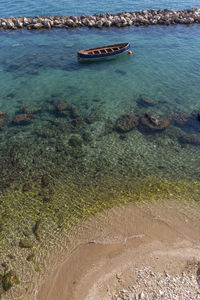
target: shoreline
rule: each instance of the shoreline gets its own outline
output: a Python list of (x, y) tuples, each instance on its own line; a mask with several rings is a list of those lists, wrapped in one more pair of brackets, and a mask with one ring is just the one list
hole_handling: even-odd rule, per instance
[(170, 25), (183, 24), (188, 25), (196, 23), (200, 23), (200, 8), (191, 8), (193, 9), (177, 10), (170, 10), (166, 9), (160, 10), (153, 9), (147, 10), (143, 10), (132, 12), (125, 12), (114, 14), (104, 13), (106, 14), (96, 14), (89, 16), (81, 15), (83, 16), (42, 16), (28, 17), (22, 16), (18, 17), (0, 18), (0, 30), (14, 30), (19, 29), (36, 30), (47, 29), (60, 28), (64, 28), (68, 29), (70, 28), (87, 27), (91, 28), (94, 27), (100, 29), (104, 27), (110, 27), (114, 26), (118, 28), (128, 26), (133, 26), (166, 25)]
[[(134, 271), (139, 269), (144, 270), (146, 268), (160, 274), (169, 273), (172, 278), (180, 277), (183, 271), (194, 279), (198, 269), (198, 264), (200, 260), (199, 249), (200, 241), (199, 237), (198, 214), (200, 213), (199, 206), (192, 206), (174, 201), (168, 202), (161, 201), (157, 203), (150, 202), (137, 205), (127, 205), (123, 207), (111, 209), (99, 217), (98, 222), (104, 221), (98, 230), (97, 225), (94, 233), (90, 232), (88, 238), (88, 242), (81, 244), (52, 271), (48, 273), (44, 280), (36, 290), (36, 294), (34, 300), (54, 299), (55, 300), (69, 299), (73, 300), (78, 299), (82, 300), (97, 299), (113, 299), (114, 295), (120, 294), (122, 290), (127, 291), (128, 286), (136, 284), (132, 276)], [(90, 222), (90, 227), (95, 221), (96, 226), (95, 216)]]

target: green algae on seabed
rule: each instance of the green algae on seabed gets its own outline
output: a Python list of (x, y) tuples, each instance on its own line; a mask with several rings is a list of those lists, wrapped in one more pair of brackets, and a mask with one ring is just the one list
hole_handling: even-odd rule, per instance
[[(92, 216), (109, 208), (130, 203), (146, 201), (157, 201), (165, 199), (171, 201), (176, 200), (188, 202), (199, 202), (200, 196), (200, 182), (196, 181), (182, 180), (177, 181), (164, 179), (160, 180), (154, 176), (143, 178), (128, 178), (121, 180), (118, 178), (112, 178), (104, 175), (103, 179), (94, 179), (84, 184), (64, 183), (57, 183), (54, 187), (54, 192), (50, 202), (44, 204), (37, 190), (32, 189), (25, 193), (17, 191), (8, 191), (1, 195), (0, 201), (1, 211), (1, 220), (4, 225), (1, 232), (0, 253), (2, 260), (8, 261), (8, 255), (14, 252), (14, 259), (8, 262), (13, 269), (17, 270), (24, 287), (30, 285), (30, 279), (33, 273), (38, 272), (38, 277), (44, 266), (45, 254), (58, 245), (60, 241), (59, 237), (64, 231), (67, 235), (72, 232), (76, 225)], [(30, 251), (28, 248), (20, 249), (18, 241), (26, 239), (27, 234), (31, 247)], [(39, 219), (41, 223), (40, 241), (34, 234), (33, 229)], [(26, 291), (16, 286), (12, 288), (12, 295), (18, 295)], [(16, 297), (12, 296), (13, 300)]]
[[(45, 228), (47, 224), (52, 224), (52, 230), (56, 230), (56, 234), (66, 227), (70, 229), (78, 223), (97, 213), (114, 206), (128, 203), (147, 200), (156, 201), (164, 199), (170, 199), (168, 200), (179, 199), (186, 200), (190, 202), (194, 201), (199, 202), (200, 196), (200, 182), (196, 181), (178, 180), (171, 180), (163, 179), (160, 181), (156, 178), (151, 177), (143, 179), (130, 178), (120, 182), (120, 179), (114, 179), (104, 177), (105, 182), (95, 180), (85, 184), (86, 185), (64, 184), (56, 185), (51, 201), (44, 204), (37, 190), (34, 190), (24, 193), (17, 191), (8, 191), (3, 195), (1, 195), (1, 222), (3, 225), (1, 232), (1, 241), (0, 248), (1, 252), (8, 247), (18, 245), (20, 241), (21, 247), (28, 248), (37, 247), (40, 240), (45, 240)], [(37, 228), (38, 218), (43, 233), (39, 240), (30, 229)], [(30, 231), (28, 240), (25, 236), (27, 236), (26, 230)]]

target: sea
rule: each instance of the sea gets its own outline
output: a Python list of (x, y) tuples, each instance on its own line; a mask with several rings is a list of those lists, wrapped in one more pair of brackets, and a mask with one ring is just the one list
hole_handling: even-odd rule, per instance
[[(6, 31), (0, 30), (0, 110), (8, 115), (5, 124), (0, 130), (0, 256), (18, 271), (23, 287), (14, 289), (8, 296), (16, 300), (27, 291), (32, 272), (40, 272), (45, 264), (46, 253), (61, 241), (60, 236), (67, 236), (75, 230), (73, 237), (78, 236), (77, 225), (98, 213), (110, 208), (132, 202), (143, 201), (156, 201), (160, 199), (196, 202), (200, 200), (200, 122), (197, 115), (200, 110), (200, 24), (187, 25), (126, 27), (120, 28), (85, 28), (32, 31), (25, 30)], [(114, 13), (147, 9), (185, 9), (199, 7), (199, 1), (171, 0), (165, 1), (141, 0), (71, 1), (65, 0), (55, 1), (23, 0), (9, 1), (1, 0), (0, 5), (0, 17), (14, 16), (85, 15), (104, 13)], [(77, 59), (77, 50), (130, 41), (132, 54), (116, 59), (82, 64)], [(153, 130), (145, 127), (141, 120), (146, 117), (146, 113), (165, 117), (171, 124), (162, 130)], [(127, 132), (117, 130), (120, 117), (129, 114), (136, 115), (139, 125), (134, 129)], [(37, 257), (32, 265), (25, 257), (29, 254), (21, 248), (24, 238), (32, 243)], [(15, 120), (21, 114), (26, 120), (21, 124)], [(12, 258), (14, 252), (16, 259)]]

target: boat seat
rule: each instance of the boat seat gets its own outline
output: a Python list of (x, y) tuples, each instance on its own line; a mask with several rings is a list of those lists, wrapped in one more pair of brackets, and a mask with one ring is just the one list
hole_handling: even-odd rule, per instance
[(104, 54), (108, 52), (104, 49), (98, 51), (100, 51), (100, 53)]

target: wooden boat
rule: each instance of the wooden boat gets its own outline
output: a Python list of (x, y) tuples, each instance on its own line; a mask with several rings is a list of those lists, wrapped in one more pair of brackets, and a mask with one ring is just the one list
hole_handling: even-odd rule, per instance
[(93, 60), (105, 58), (111, 58), (113, 57), (121, 54), (127, 52), (130, 54), (132, 53), (130, 50), (130, 43), (119, 43), (121, 44), (117, 44), (105, 46), (94, 48), (80, 50), (77, 52), (78, 56), (78, 59), (82, 61), (87, 60)]

